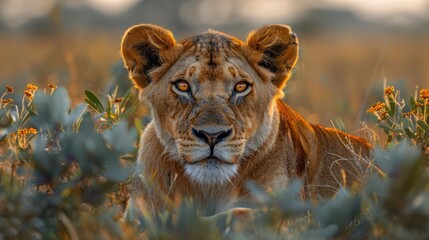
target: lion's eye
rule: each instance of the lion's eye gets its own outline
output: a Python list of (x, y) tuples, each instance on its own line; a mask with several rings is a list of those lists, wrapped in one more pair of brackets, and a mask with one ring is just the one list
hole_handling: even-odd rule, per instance
[(189, 91), (190, 87), (188, 82), (184, 80), (179, 80), (177, 81), (176, 81), (174, 85), (175, 85), (176, 89), (180, 91), (185, 92)]
[(239, 93), (242, 92), (243, 92), (248, 89), (249, 85), (249, 83), (245, 82), (240, 82), (236, 84), (234, 88), (234, 91)]

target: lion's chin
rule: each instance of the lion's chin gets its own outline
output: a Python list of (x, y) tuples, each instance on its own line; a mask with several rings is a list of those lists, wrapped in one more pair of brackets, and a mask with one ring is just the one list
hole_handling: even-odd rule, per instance
[(188, 177), (193, 181), (199, 184), (204, 185), (213, 185), (224, 184), (230, 182), (231, 178), (237, 174), (237, 170), (238, 168), (236, 164), (229, 163), (216, 158), (207, 158), (200, 161), (189, 164), (185, 164), (185, 172)]

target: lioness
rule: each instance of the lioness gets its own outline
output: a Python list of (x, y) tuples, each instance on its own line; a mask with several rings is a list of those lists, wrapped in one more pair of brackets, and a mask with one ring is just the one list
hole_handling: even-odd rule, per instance
[(282, 101), (284, 88), (298, 57), (299, 45), (297, 37), (287, 25), (270, 25), (251, 32), (245, 42), (221, 32), (211, 30), (176, 43), (172, 32), (159, 26), (148, 24), (141, 24), (128, 29), (122, 38), (121, 53), (130, 78), (140, 91), (139, 98), (150, 106), (153, 119), (143, 131), (131, 194), (126, 213), (131, 219), (142, 204), (154, 213), (161, 211), (169, 202), (181, 197), (190, 197), (201, 207), (212, 206), (206, 214), (212, 214), (232, 208), (240, 201), (252, 198), (245, 185), (249, 180), (266, 190), (274, 190), (286, 187), (292, 178), (300, 178), (304, 183), (303, 197), (329, 196), (345, 182), (352, 183), (360, 173), (355, 161), (356, 155), (368, 156), (371, 147), (364, 139), (336, 130), (309, 123)]

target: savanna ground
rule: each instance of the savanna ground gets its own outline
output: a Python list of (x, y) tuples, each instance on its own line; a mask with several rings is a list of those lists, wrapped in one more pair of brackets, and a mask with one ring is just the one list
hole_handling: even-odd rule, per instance
[(123, 221), (121, 215), (128, 192), (128, 172), (135, 158), (138, 136), (147, 121), (147, 108), (137, 102), (135, 90), (128, 92), (131, 86), (119, 57), (120, 33), (84, 32), (74, 34), (59, 32), (42, 34), (14, 33), (0, 37), (0, 94), (5, 93), (0, 104), (0, 239), (125, 239), (137, 236), (144, 238), (174, 238), (281, 239), (324, 239), (328, 238), (359, 239), (429, 239), (429, 180), (426, 169), (429, 143), (429, 93), (421, 89), (429, 89), (429, 35), (392, 34), (386, 35), (350, 33), (346, 34), (300, 34), (301, 52), (299, 63), (286, 89), (286, 101), (311, 122), (337, 127), (364, 137), (378, 146), (371, 161), (373, 168), (363, 171), (362, 179), (369, 182), (362, 189), (342, 190), (335, 199), (313, 203), (299, 199), (300, 183), (295, 181), (288, 190), (277, 193), (265, 193), (252, 189), (258, 201), (253, 219), (244, 226), (232, 216), (209, 220), (201, 218), (188, 202), (178, 205), (175, 212), (162, 214), (158, 223), (147, 217), (142, 224), (147, 230), (140, 234), (141, 226)]

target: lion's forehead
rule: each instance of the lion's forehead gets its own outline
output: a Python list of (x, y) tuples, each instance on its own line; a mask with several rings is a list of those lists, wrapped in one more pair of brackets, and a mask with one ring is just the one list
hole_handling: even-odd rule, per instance
[(241, 79), (254, 79), (252, 70), (243, 55), (241, 49), (242, 45), (241, 41), (233, 37), (217, 31), (210, 30), (208, 31), (184, 40), (185, 49), (178, 62), (175, 63), (171, 70), (172, 75), (167, 78), (178, 79), (185, 79), (193, 85), (193, 89), (206, 91), (210, 91), (212, 94), (216, 93), (227, 93), (233, 84)]
[(190, 50), (187, 55), (193, 57), (194, 61), (199, 62), (202, 69), (212, 70), (215, 71), (222, 67), (230, 58), (237, 58), (240, 54), (240, 48), (243, 43), (239, 40), (233, 37), (223, 33), (211, 30), (200, 34), (199, 34), (190, 38), (185, 41), (188, 46)]

